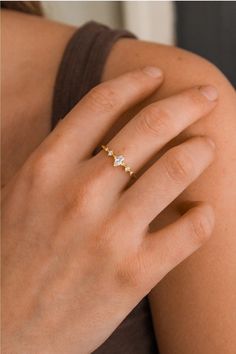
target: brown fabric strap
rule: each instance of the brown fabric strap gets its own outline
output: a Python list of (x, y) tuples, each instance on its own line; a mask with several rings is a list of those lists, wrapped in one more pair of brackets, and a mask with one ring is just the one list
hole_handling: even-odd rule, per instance
[(76, 31), (68, 43), (65, 50), (60, 64), (55, 83), (52, 113), (52, 129), (54, 128), (58, 121), (64, 117), (84, 95), (101, 81), (101, 78), (106, 59), (113, 45), (118, 39), (123, 37), (132, 38), (137, 38), (131, 33), (124, 30), (112, 30), (105, 26), (92, 21), (87, 23)]

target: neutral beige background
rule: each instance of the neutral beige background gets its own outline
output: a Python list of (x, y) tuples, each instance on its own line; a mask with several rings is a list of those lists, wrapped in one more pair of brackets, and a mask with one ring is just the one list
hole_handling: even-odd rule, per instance
[(79, 26), (89, 20), (95, 20), (115, 28), (125, 28), (132, 31), (141, 39), (155, 41), (168, 44), (173, 44), (175, 39), (174, 34), (174, 1), (43, 1), (43, 5), (47, 16), (52, 19), (63, 22)]

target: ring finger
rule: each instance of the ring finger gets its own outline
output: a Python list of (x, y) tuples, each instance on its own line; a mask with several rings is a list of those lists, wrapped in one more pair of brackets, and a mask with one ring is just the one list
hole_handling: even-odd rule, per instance
[[(109, 179), (115, 181), (111, 184), (113, 191), (115, 185), (119, 191), (126, 185), (130, 177), (130, 173), (138, 171), (145, 163), (167, 143), (187, 127), (211, 111), (215, 107), (217, 95), (214, 88), (209, 86), (202, 86), (204, 87), (190, 89), (181, 93), (152, 104), (146, 107), (133, 118), (107, 145), (108, 152), (100, 151), (92, 160), (102, 166), (109, 175)], [(114, 164), (118, 166), (113, 167)], [(125, 166), (127, 167), (125, 172)]]

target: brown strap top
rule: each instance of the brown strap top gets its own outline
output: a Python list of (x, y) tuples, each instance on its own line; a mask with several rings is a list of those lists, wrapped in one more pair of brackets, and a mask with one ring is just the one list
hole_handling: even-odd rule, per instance
[[(55, 84), (52, 112), (52, 130), (60, 119), (62, 119), (85, 94), (96, 85), (100, 83), (103, 70), (107, 57), (114, 43), (121, 38), (127, 37), (134, 38), (136, 37), (129, 32), (122, 30), (113, 30), (103, 25), (93, 22), (89, 22), (76, 31), (67, 45), (59, 67)], [(148, 301), (145, 297), (126, 318), (105, 343), (96, 350), (93, 354), (157, 354), (158, 352), (152, 325), (152, 321)]]
[(79, 28), (74, 34), (68, 43), (64, 52), (59, 68), (55, 84), (53, 105), (52, 118), (52, 127), (54, 127), (59, 119), (63, 118), (86, 93), (100, 82), (103, 69), (107, 57), (113, 45), (118, 39), (126, 37), (129, 38), (136, 38), (133, 34), (124, 30), (112, 30), (105, 26), (92, 21)]

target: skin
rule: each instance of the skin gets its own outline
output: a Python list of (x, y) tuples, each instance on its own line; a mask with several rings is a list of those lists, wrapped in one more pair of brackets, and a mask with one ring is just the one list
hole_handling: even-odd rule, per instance
[[(102, 84), (91, 91), (64, 119), (34, 152), (3, 190), (2, 207), (3, 232), (2, 236), (3, 252), (3, 353), (90, 353), (103, 343), (136, 304), (175, 266), (198, 248), (211, 233), (214, 225), (214, 214), (210, 205), (200, 204), (192, 208), (176, 222), (157, 232), (149, 233), (148, 227), (154, 216), (158, 214), (186, 188), (213, 161), (215, 145), (209, 138), (201, 137), (190, 139), (167, 152), (130, 187), (126, 189), (130, 176), (120, 168), (116, 171), (102, 151), (92, 158), (91, 153), (111, 123), (132, 105), (148, 94), (160, 84), (162, 76), (154, 77), (154, 68), (147, 67)], [(151, 156), (187, 126), (215, 107), (217, 95), (214, 88), (208, 86), (189, 90), (149, 106), (132, 119), (108, 144), (113, 149), (122, 146), (126, 156), (132, 159), (135, 170), (139, 170)], [(160, 142), (153, 133), (162, 123), (162, 112), (169, 112), (169, 120), (175, 118), (175, 108), (186, 117), (181, 123), (168, 129)], [(141, 154), (136, 154), (132, 146), (146, 145)], [(132, 131), (133, 145), (128, 143)], [(85, 124), (90, 116), (92, 125)], [(150, 119), (154, 111), (156, 112), (154, 121)], [(91, 322), (95, 334), (91, 335)], [(214, 100), (208, 95), (214, 93)], [(200, 151), (202, 158), (197, 157)], [(168, 193), (161, 192), (168, 189)]]
[[(236, 326), (235, 312), (235, 250), (236, 246), (235, 237), (235, 193), (236, 189), (235, 154), (236, 149), (234, 135), (236, 124), (235, 116), (236, 112), (235, 92), (227, 80), (213, 65), (194, 55), (175, 48), (131, 40), (123, 39), (114, 46), (106, 64), (103, 76), (104, 81), (136, 68), (151, 64), (162, 68), (165, 74), (165, 80), (160, 89), (148, 99), (123, 115), (102, 141), (109, 141), (119, 128), (144, 106), (157, 100), (191, 87), (210, 83), (217, 87), (220, 98), (219, 103), (215, 109), (203, 119), (194, 124), (171, 142), (173, 146), (190, 136), (209, 135), (216, 142), (216, 159), (209, 169), (194, 183), (152, 223), (152, 230), (157, 230), (177, 219), (186, 207), (186, 201), (207, 200), (213, 205), (216, 215), (216, 225), (211, 240), (202, 248), (168, 275), (150, 294), (153, 317), (161, 353), (176, 353), (180, 354), (195, 353), (222, 353), (233, 354), (236, 346), (235, 330)], [(3, 16), (3, 63), (7, 62), (3, 84), (3, 106), (5, 118), (3, 122), (3, 184), (6, 184), (25, 161), (28, 156), (49, 133), (50, 99), (57, 66), (66, 42), (75, 29), (28, 16), (5, 12)], [(38, 35), (39, 45), (30, 46), (26, 45), (32, 40), (30, 28)], [(42, 62), (40, 53), (42, 46), (47, 54), (54, 44), (53, 54)], [(28, 72), (24, 74), (25, 60), (33, 57), (34, 67), (28, 67)], [(39, 79), (43, 76), (48, 79), (48, 83)], [(6, 95), (10, 104), (4, 105)], [(27, 31), (27, 41), (23, 40)], [(15, 53), (10, 56), (14, 47)], [(35, 92), (35, 81), (38, 85)]]
[[(161, 354), (219, 354), (223, 353), (234, 354), (236, 346), (236, 239), (236, 142), (235, 138), (236, 124), (236, 96), (235, 91), (228, 81), (220, 71), (210, 63), (203, 59), (185, 51), (171, 47), (130, 40), (122, 40), (114, 47), (106, 66), (103, 79), (111, 78), (131, 68), (135, 68), (148, 63), (159, 67), (165, 72), (165, 80), (160, 89), (149, 99), (145, 101), (144, 105), (192, 86), (210, 83), (219, 89), (219, 103), (214, 111), (187, 129), (174, 140), (171, 145), (178, 144), (190, 136), (206, 134), (210, 136), (216, 144), (216, 159), (209, 169), (194, 183), (152, 223), (151, 229), (156, 230), (179, 217), (180, 213), (185, 209), (184, 203), (199, 200), (209, 201), (214, 208), (216, 216), (216, 223), (212, 237), (204, 247), (170, 273), (149, 295), (157, 338)], [(123, 117), (123, 121), (129, 120), (135, 110)], [(126, 60), (120, 60), (125, 55)]]

